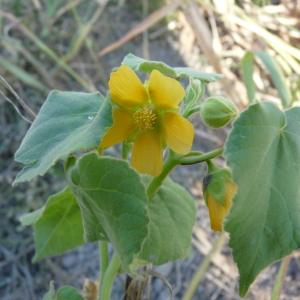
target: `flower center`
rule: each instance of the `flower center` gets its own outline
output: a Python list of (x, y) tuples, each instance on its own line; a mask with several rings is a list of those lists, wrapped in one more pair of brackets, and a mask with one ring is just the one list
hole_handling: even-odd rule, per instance
[(140, 109), (133, 114), (133, 117), (136, 127), (141, 130), (150, 130), (155, 128), (156, 123), (157, 119), (157, 115), (156, 114), (151, 108), (147, 107), (144, 107)]

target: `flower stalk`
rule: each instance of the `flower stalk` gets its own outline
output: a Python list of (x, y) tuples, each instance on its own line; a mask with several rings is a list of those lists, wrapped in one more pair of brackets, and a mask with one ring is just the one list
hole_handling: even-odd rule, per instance
[(173, 169), (178, 165), (190, 165), (199, 163), (210, 160), (216, 157), (221, 155), (223, 152), (223, 148), (218, 148), (206, 153), (195, 151), (191, 152), (183, 156), (180, 156), (172, 151), (169, 152), (169, 155), (164, 165), (162, 172), (157, 176), (153, 178), (148, 187), (147, 191), (147, 195), (150, 201), (152, 199), (164, 180)]

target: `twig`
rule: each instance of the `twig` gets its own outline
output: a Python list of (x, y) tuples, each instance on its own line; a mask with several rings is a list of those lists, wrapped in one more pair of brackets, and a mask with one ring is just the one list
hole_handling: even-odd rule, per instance
[(25, 117), (21, 112), (18, 107), (14, 104), (12, 100), (7, 97), (2, 91), (1, 89), (0, 91), (0, 95), (2, 95), (2, 96), (7, 102), (11, 104), (19, 116), (25, 121), (31, 124), (32, 122), (32, 121)]
[[(150, 58), (149, 49), (149, 45), (148, 30), (146, 29), (143, 33), (143, 56), (145, 59), (149, 59)], [(149, 8), (149, 4), (148, 0), (142, 0), (143, 12), (143, 18), (147, 18), (146, 17), (148, 14)]]
[(173, 12), (178, 8), (180, 4), (180, 0), (174, 0), (169, 4), (154, 12), (128, 32), (123, 37), (109, 45), (100, 51), (98, 54), (101, 57), (111, 52), (120, 47), (149, 28), (162, 19)]
[[(5, 87), (12, 93), (15, 98), (22, 106), (33, 118), (34, 119), (36, 115), (36, 114), (27, 104), (17, 93), (12, 87), (5, 79), (4, 77), (0, 75), (0, 81), (4, 86)], [(8, 97), (3, 93), (2, 94), (6, 99), (6, 101)], [(12, 100), (7, 101), (10, 102), (12, 105), (11, 101)]]

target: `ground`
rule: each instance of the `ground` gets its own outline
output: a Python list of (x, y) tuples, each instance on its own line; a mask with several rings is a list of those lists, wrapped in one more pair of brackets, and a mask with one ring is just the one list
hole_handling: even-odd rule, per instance
[[(59, 191), (64, 185), (62, 169), (58, 163), (45, 177), (12, 187), (12, 183), (21, 166), (13, 161), (13, 156), (28, 128), (28, 124), (19, 116), (11, 105), (0, 98), (0, 218), (0, 299), (6, 300), (31, 299), (40, 299), (47, 289), (50, 281), (54, 280), (56, 287), (67, 284), (82, 288), (85, 278), (96, 280), (99, 268), (97, 244), (88, 244), (59, 257), (49, 258), (34, 264), (31, 261), (34, 254), (32, 228), (22, 228), (18, 220), (21, 215), (29, 211), (40, 207), (52, 193)], [(162, 278), (167, 280), (172, 287), (174, 299), (181, 299), (188, 282), (209, 251), (214, 240), (219, 238), (219, 234), (215, 234), (210, 230), (208, 214), (202, 197), (201, 182), (206, 171), (205, 166), (177, 168), (171, 175), (175, 181), (182, 183), (195, 198), (198, 208), (198, 216), (193, 235), (193, 246), (186, 260), (174, 262), (154, 268), (163, 278), (153, 276), (151, 283), (151, 299), (168, 299), (169, 293), (168, 287)], [(192, 47), (182, 43), (182, 39), (189, 41), (188, 36), (184, 36), (184, 29), (180, 23), (163, 20), (149, 30), (149, 51), (151, 59), (161, 60), (173, 66), (206, 67), (207, 63), (194, 41), (189, 42)], [(59, 20), (51, 27), (47, 27), (46, 16), (32, 10), (32, 0), (23, 4), (19, 1), (3, 1), (3, 9), (16, 15), (26, 23), (51, 48), (60, 53), (66, 53), (72, 42), (70, 32), (78, 30), (71, 13)], [(226, 245), (227, 237), (220, 253), (216, 254), (193, 299), (238, 299), (238, 275), (229, 249)], [(100, 49), (121, 37), (138, 22), (142, 19), (141, 6), (133, 1), (124, 4), (117, 2), (106, 7), (90, 35), (95, 46)], [(105, 91), (107, 79), (111, 68), (118, 66), (128, 51), (143, 57), (143, 42), (142, 35), (100, 59), (96, 66), (87, 48), (80, 51), (70, 63), (74, 69), (87, 78), (91, 78), (96, 88)], [(58, 67), (18, 32), (13, 30), (15, 25), (6, 23), (1, 30), (3, 37), (11, 42), (22, 41), (23, 46), (41, 62), (57, 84), (57, 88), (65, 90), (82, 90), (78, 83), (68, 77), (65, 73), (60, 76)], [(49, 90), (39, 90), (25, 84), (19, 79), (10, 74), (0, 65), (0, 72), (31, 107), (37, 112)], [(197, 130), (195, 149), (207, 151), (213, 147), (222, 144), (229, 129), (215, 131), (205, 128), (196, 115), (193, 120)], [(278, 267), (278, 263), (262, 272), (245, 299), (268, 300)], [(290, 264), (281, 299), (293, 300), (300, 299), (300, 270), (299, 255), (295, 255)], [(12, 60), (20, 67), (39, 78), (33, 66), (14, 48), (7, 47), (0, 49), (1, 58)], [(114, 286), (113, 299), (122, 299), (125, 276), (120, 276)], [(221, 85), (213, 84), (206, 93), (223, 93)], [(117, 151), (110, 151), (109, 154), (116, 155)], [(156, 3), (150, 10), (157, 9)], [(84, 15), (80, 6), (80, 14)], [(51, 28), (49, 33), (46, 28)]]

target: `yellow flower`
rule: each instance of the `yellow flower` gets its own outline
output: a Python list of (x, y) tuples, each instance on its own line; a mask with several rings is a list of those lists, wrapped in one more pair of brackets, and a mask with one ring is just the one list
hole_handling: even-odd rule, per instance
[(113, 125), (108, 131), (101, 143), (99, 148), (104, 149), (121, 142), (128, 140), (134, 142), (132, 152), (132, 166), (140, 172), (156, 176), (160, 174), (163, 164), (163, 150), (166, 145), (174, 151), (181, 154), (185, 154), (190, 151), (193, 142), (194, 134), (194, 130), (192, 124), (178, 113), (179, 105), (185, 94), (184, 89), (178, 81), (172, 78), (166, 76), (156, 70), (152, 71), (148, 81), (143, 85), (133, 70), (126, 65), (122, 65), (115, 71), (111, 73), (109, 84), (109, 89), (112, 101), (116, 106), (113, 110)]

